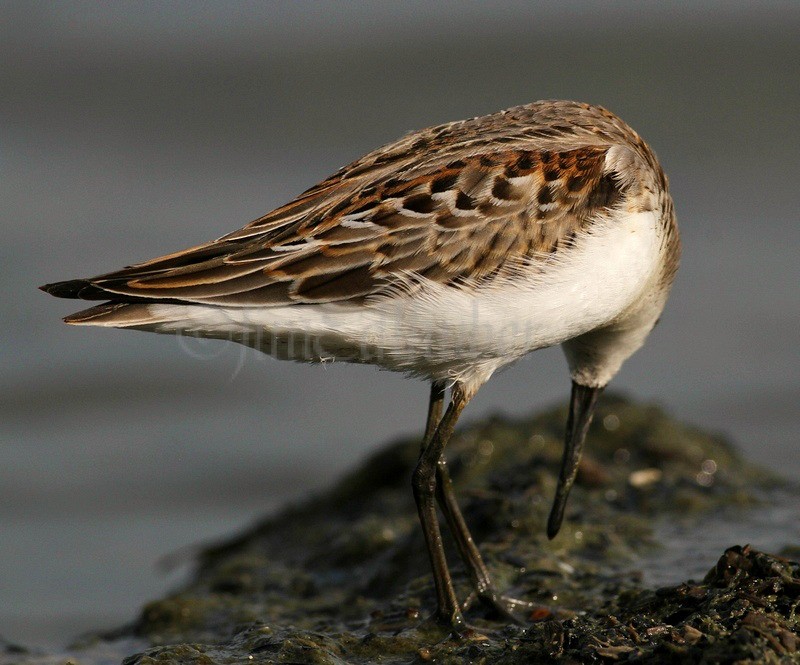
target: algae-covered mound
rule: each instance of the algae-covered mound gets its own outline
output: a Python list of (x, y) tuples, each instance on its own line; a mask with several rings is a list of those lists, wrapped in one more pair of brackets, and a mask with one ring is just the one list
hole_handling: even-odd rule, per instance
[[(796, 655), (798, 627), (795, 618), (800, 576), (796, 565), (746, 549), (729, 549), (704, 582), (657, 590), (644, 590), (635, 571), (638, 558), (654, 547), (652, 524), (655, 517), (675, 518), (693, 514), (702, 519), (755, 505), (763, 487), (773, 482), (766, 474), (744, 463), (723, 440), (678, 424), (653, 407), (638, 406), (613, 397), (600, 404), (562, 533), (550, 543), (543, 531), (561, 451), (565, 413), (562, 408), (524, 422), (495, 419), (468, 427), (453, 439), (447, 453), (464, 512), (499, 586), (519, 597), (551, 607), (528, 626), (508, 626), (474, 605), (466, 610), (475, 634), (459, 641), (424, 620), (435, 605), (428, 564), (408, 481), (420, 445), (413, 439), (383, 449), (326, 494), (287, 511), (203, 555), (195, 581), (185, 591), (145, 607), (135, 631), (155, 644), (167, 644), (131, 658), (129, 663), (180, 662), (334, 663), (485, 662), (703, 661), (712, 662), (741, 659), (761, 662)], [(460, 596), (468, 600), (469, 586), (454, 550), (448, 552)]]
[(381, 613), (370, 621), (348, 628), (318, 620), (316, 628), (282, 627), (258, 623), (242, 628), (224, 644), (183, 644), (154, 649), (126, 660), (126, 665), (181, 662), (192, 663), (427, 663), (580, 663), (609, 662), (648, 663), (800, 663), (800, 641), (797, 612), (800, 601), (800, 564), (738, 546), (728, 549), (702, 582), (655, 590), (627, 589), (598, 597), (591, 610), (569, 619), (540, 621), (527, 628), (482, 625), (483, 631), (457, 640), (438, 632), (432, 627), (416, 627), (416, 614), (410, 611), (387, 622)]
[(703, 565), (711, 570), (703, 580), (652, 590), (637, 570), (659, 548), (653, 526), (660, 520), (721, 520), (742, 515), (764, 499), (777, 480), (740, 459), (725, 440), (676, 423), (657, 409), (608, 396), (599, 406), (561, 533), (552, 541), (546, 539), (545, 526), (561, 452), (565, 413), (562, 408), (528, 420), (493, 419), (460, 429), (446, 452), (463, 511), (499, 587), (543, 607), (515, 626), (497, 619), (469, 597), (470, 587), (453, 547), (447, 552), (458, 594), (465, 599), (472, 633), (458, 640), (426, 619), (436, 606), (425, 549), (410, 489), (410, 478), (420, 442), (406, 440), (381, 450), (325, 494), (282, 512), (237, 538), (202, 553), (194, 580), (180, 592), (146, 606), (135, 626), (118, 633), (153, 646), (127, 659), (125, 663), (379, 663), (800, 662), (800, 565), (741, 546), (720, 551)]

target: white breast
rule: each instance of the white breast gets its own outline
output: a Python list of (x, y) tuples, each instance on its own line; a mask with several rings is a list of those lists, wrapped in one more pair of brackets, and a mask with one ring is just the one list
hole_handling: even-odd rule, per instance
[(403, 292), (357, 306), (336, 303), (265, 308), (227, 308), (163, 304), (149, 306), (153, 316), (163, 321), (154, 328), (159, 332), (185, 332), (230, 339), (253, 346), (278, 357), (299, 360), (337, 360), (372, 363), (390, 369), (431, 378), (467, 379), (474, 374), (485, 380), (495, 369), (533, 350), (554, 345), (607, 324), (629, 308), (652, 284), (660, 258), (656, 214), (648, 212), (619, 215), (592, 225), (592, 232), (576, 239), (574, 246), (534, 261), (513, 276), (479, 288), (455, 288), (429, 282), (411, 295)]

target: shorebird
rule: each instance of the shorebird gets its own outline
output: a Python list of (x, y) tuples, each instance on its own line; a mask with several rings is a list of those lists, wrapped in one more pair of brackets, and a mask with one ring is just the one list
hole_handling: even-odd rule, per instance
[[(666, 177), (650, 147), (621, 119), (601, 107), (569, 101), (540, 101), (491, 114), (416, 131), (357, 160), (276, 210), (215, 241), (92, 278), (58, 282), (40, 287), (53, 296), (108, 301), (65, 318), (67, 323), (227, 339), (254, 347), (281, 359), (369, 363), (430, 381), (431, 389), (426, 425), (412, 486), (433, 572), (438, 619), (458, 631), (464, 624), (462, 608), (455, 594), (445, 554), (436, 509), (438, 503), (479, 599), (510, 619), (525, 603), (502, 595), (495, 586), (457, 504), (443, 454), (464, 407), (496, 370), (537, 349), (561, 344), (568, 363), (572, 384), (563, 458), (547, 530), (551, 539), (558, 532), (597, 398), (625, 360), (641, 346), (661, 314), (678, 266), (681, 244)], [(446, 390), (450, 390), (449, 404), (442, 415)]]

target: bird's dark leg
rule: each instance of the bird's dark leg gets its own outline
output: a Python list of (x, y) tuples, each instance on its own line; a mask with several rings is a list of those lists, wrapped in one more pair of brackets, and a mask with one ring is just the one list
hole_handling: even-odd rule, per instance
[(430, 441), (441, 419), (445, 390), (446, 392), (446, 384), (442, 381), (432, 381), (431, 388), (426, 425), (421, 447), (421, 453)]
[[(459, 507), (457, 501), (444, 454), (442, 454), (437, 462), (436, 483), (436, 498), (454, 538), (461, 558), (465, 565), (478, 599), (498, 612), (502, 616), (516, 622), (519, 620), (513, 614), (513, 610), (534, 609), (534, 604), (504, 596), (498, 593)], [(444, 382), (433, 381), (432, 385), (425, 434), (423, 441), (423, 449), (430, 440), (440, 419), (445, 389)]]
[[(436, 494), (438, 462), (453, 431), (458, 418), (472, 395), (467, 393), (462, 384), (457, 383), (452, 387), (451, 401), (444, 415), (426, 440), (412, 479), (412, 487), (430, 558), (437, 598), (437, 618), (457, 632), (462, 631), (465, 627), (461, 609), (455, 594), (446, 560), (436, 512)], [(437, 400), (433, 400), (434, 390), (429, 411), (429, 424), (437, 408), (435, 402), (442, 399), (443, 387), (440, 383), (437, 389), (440, 395)]]
[(437, 499), (456, 543), (460, 556), (466, 567), (478, 599), (496, 612), (502, 617), (517, 623), (522, 623), (514, 614), (514, 610), (534, 610), (538, 605), (500, 594), (497, 590), (479, 551), (471, 535), (458, 505), (445, 459), (440, 457), (437, 472)]

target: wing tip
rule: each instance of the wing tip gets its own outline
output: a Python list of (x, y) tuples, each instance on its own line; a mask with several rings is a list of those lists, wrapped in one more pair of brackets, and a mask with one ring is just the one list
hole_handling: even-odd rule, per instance
[(59, 298), (93, 300), (107, 299), (115, 295), (97, 286), (90, 279), (73, 279), (46, 284), (38, 287), (42, 291)]
[(85, 279), (75, 279), (46, 284), (37, 287), (42, 291), (56, 297), (65, 298), (79, 298), (82, 290), (91, 284)]

